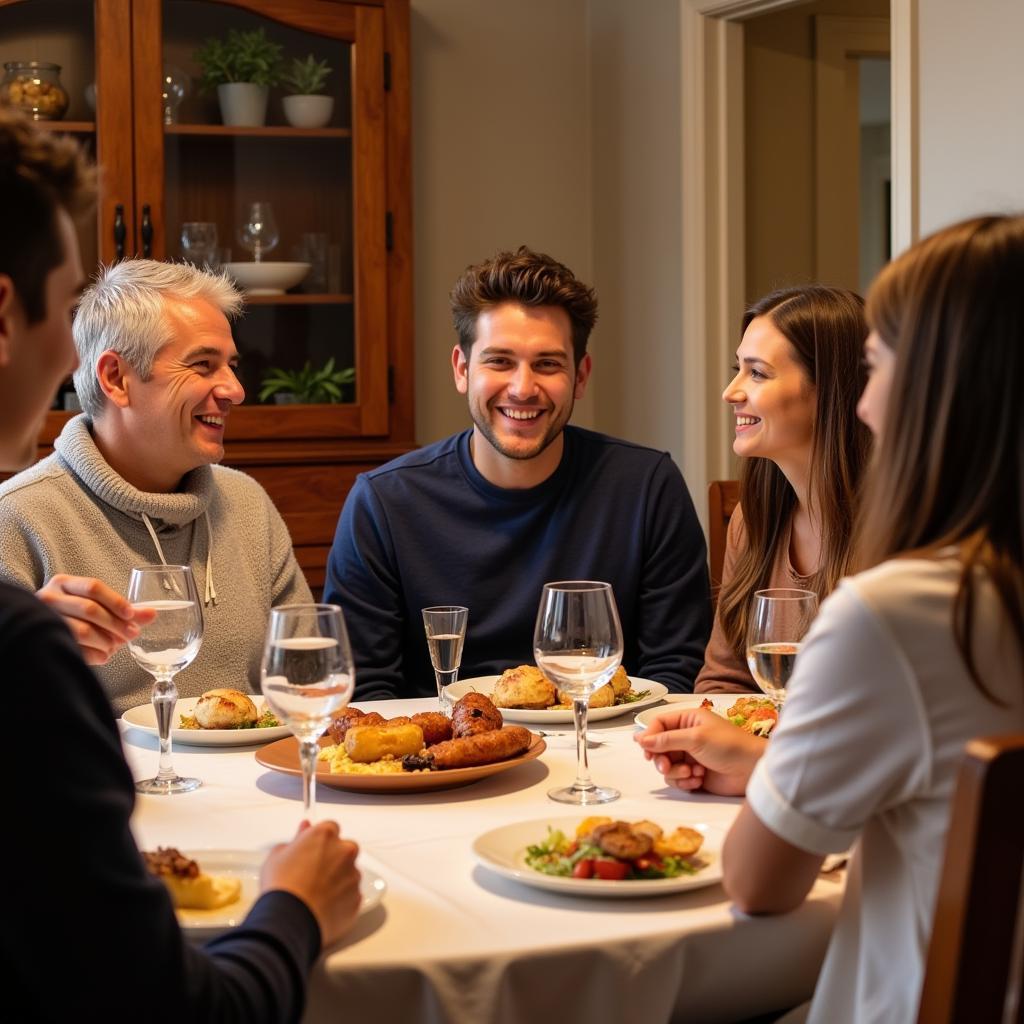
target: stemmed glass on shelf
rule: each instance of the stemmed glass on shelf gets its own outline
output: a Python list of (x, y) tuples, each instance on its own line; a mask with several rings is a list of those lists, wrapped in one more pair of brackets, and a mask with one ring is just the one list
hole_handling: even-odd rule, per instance
[(592, 694), (611, 679), (622, 660), (623, 638), (612, 587), (609, 583), (592, 581), (567, 581), (544, 584), (534, 633), (534, 653), (537, 666), (563, 691), (572, 696), (577, 748), (577, 777), (571, 786), (549, 790), (548, 797), (559, 802), (580, 805), (605, 803), (619, 798), (620, 793), (614, 788), (594, 785), (590, 777), (586, 746), (588, 703)]
[(468, 621), (468, 607), (447, 605), (422, 608), (422, 615), (432, 665), (435, 673), (440, 709), (447, 716), (451, 717), (451, 702), (443, 690), (457, 680)]
[(238, 231), (239, 242), (247, 249), (252, 251), (254, 262), (260, 263), (264, 255), (276, 246), (280, 236), (271, 204), (266, 201), (257, 201), (250, 204), (245, 220)]
[(167, 795), (194, 790), (201, 785), (200, 779), (179, 777), (171, 763), (171, 727), (178, 695), (174, 676), (192, 662), (199, 650), (203, 633), (202, 612), (192, 572), (189, 566), (151, 565), (132, 569), (127, 596), (134, 606), (153, 609), (157, 613), (152, 622), (141, 627), (139, 635), (128, 642), (128, 650), (137, 663), (154, 677), (152, 699), (158, 730), (160, 750), (159, 769), (156, 777), (136, 782), (136, 789), (140, 793)]
[(276, 716), (288, 726), (298, 741), (303, 780), (304, 817), (312, 822), (315, 811), (315, 769), (319, 749), (318, 740), (328, 726), (333, 713), (349, 704), (354, 688), (354, 666), (345, 623), (340, 606), (329, 604), (292, 604), (271, 609), (262, 667), (262, 690), (264, 698)]
[(813, 591), (785, 588), (771, 588), (755, 592), (749, 621), (746, 651), (747, 663), (753, 677), (765, 694), (781, 707), (785, 699), (787, 685), (805, 634), (817, 612), (818, 602), (817, 596)]

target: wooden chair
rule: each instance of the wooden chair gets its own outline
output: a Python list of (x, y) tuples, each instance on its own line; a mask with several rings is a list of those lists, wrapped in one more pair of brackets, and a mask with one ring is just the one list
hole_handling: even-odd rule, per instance
[(720, 587), (726, 544), (726, 538), (729, 521), (738, 503), (739, 495), (739, 483), (734, 480), (716, 480), (709, 484), (709, 511), (708, 524), (709, 546), (709, 564), (713, 607), (717, 602), (717, 597)]
[(1021, 919), (1024, 854), (1024, 734), (976, 739), (968, 743), (957, 781), (918, 1016), (918, 1024), (1018, 1021), (1024, 1019), (1022, 980), (1024, 962), (1024, 923)]

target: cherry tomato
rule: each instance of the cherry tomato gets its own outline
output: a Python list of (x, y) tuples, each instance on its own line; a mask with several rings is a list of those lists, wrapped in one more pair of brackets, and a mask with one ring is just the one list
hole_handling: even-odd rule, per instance
[(593, 877), (595, 862), (593, 859), (586, 858), (577, 862), (573, 869), (572, 877), (585, 879)]
[(595, 859), (592, 863), (594, 877), (604, 880), (623, 880), (629, 872), (629, 863), (616, 860)]
[(632, 862), (637, 871), (643, 872), (653, 870), (663, 870), (663, 861), (656, 855), (651, 855), (638, 858)]

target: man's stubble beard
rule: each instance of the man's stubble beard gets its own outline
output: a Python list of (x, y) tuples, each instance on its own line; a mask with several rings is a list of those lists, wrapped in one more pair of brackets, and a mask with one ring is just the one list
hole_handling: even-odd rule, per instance
[(564, 419), (557, 423), (553, 423), (534, 448), (528, 451), (520, 449), (512, 449), (503, 444), (497, 436), (492, 426), (489, 416), (479, 416), (471, 404), (470, 407), (471, 417), (476, 428), (493, 448), (500, 454), (508, 458), (521, 461), (537, 458), (559, 437), (570, 420), (574, 407), (575, 398), (572, 397)]

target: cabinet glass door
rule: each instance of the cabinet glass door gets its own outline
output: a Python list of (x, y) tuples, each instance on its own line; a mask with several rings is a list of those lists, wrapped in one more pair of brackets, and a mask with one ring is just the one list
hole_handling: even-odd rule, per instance
[[(243, 439), (362, 436), (387, 433), (387, 374), (386, 239), (383, 16), (379, 8), (342, 4), (310, 4), (252, 0), (133, 0), (136, 251), (160, 259), (185, 259), (227, 271), (246, 292), (246, 310), (234, 328), (246, 401), (232, 417), (232, 438)], [(240, 85), (204, 88), (203, 70), (231, 74), (231, 61), (266, 66), (268, 57), (293, 73), (294, 82), (271, 85), (263, 112), (260, 94)], [(298, 89), (318, 89), (312, 103)]]

